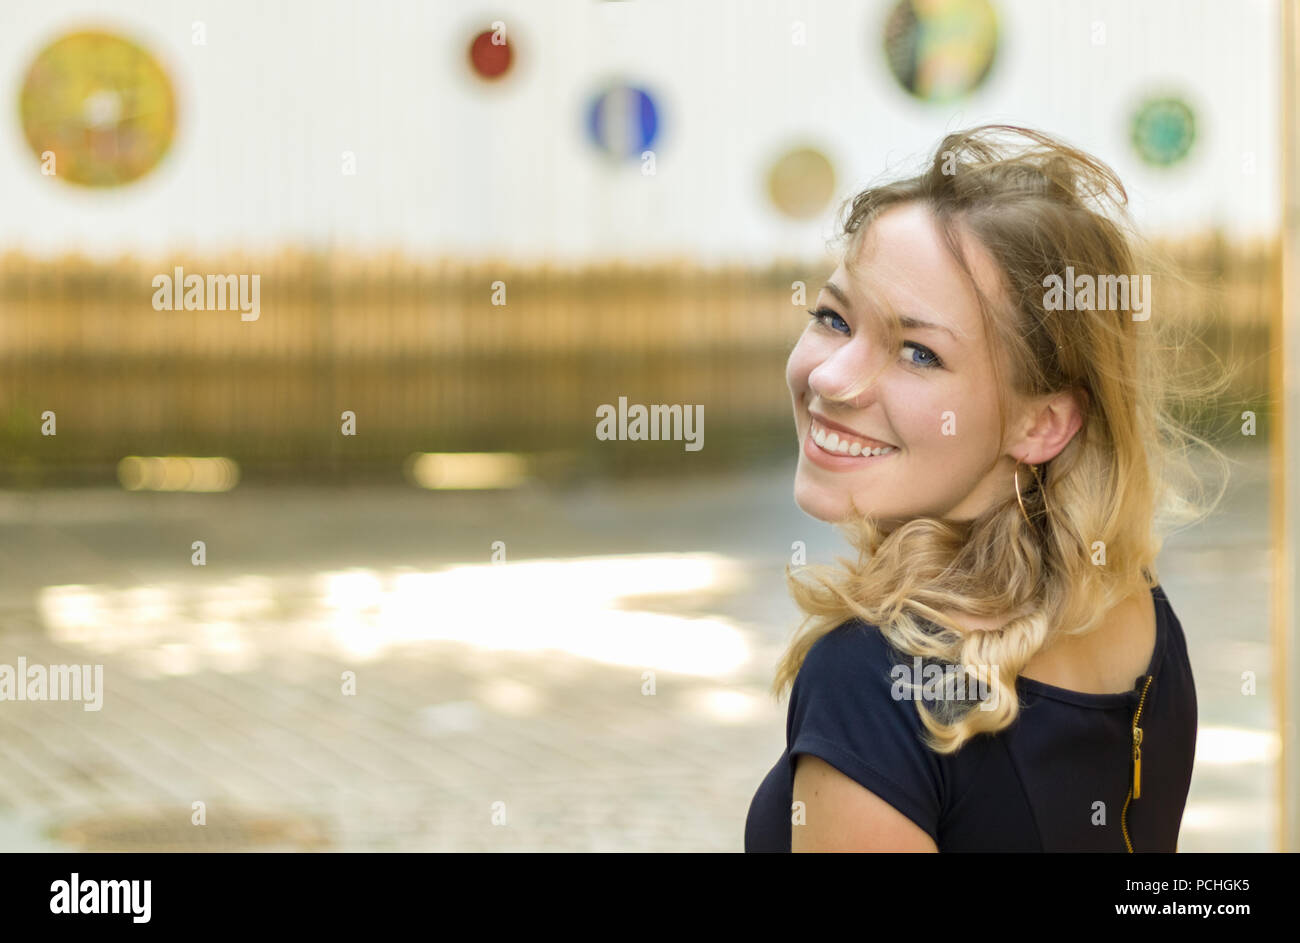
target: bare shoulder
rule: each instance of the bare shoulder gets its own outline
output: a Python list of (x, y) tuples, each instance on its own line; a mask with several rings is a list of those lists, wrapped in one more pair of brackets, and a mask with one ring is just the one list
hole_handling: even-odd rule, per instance
[(792, 825), (792, 852), (938, 852), (937, 846), (928, 834), (900, 811), (819, 757), (809, 754), (798, 754), (792, 791), (794, 803), (803, 803), (804, 823)]

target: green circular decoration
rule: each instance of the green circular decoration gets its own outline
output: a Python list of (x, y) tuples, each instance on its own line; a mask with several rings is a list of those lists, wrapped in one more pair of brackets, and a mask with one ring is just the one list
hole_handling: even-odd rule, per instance
[(899, 84), (914, 97), (929, 102), (940, 103), (953, 101), (969, 94), (984, 82), (991, 70), (998, 48), (998, 26), (996, 14), (989, 0), (898, 0), (884, 24), (884, 48), (886, 61)]
[(1175, 96), (1145, 99), (1134, 114), (1131, 126), (1131, 142), (1139, 157), (1147, 164), (1159, 167), (1169, 167), (1185, 159), (1193, 146), (1196, 135), (1195, 113), (1187, 103)]
[(767, 183), (769, 198), (784, 215), (796, 219), (807, 219), (816, 216), (826, 207), (834, 193), (835, 177), (832, 162), (820, 151), (809, 146), (788, 151), (778, 158), (769, 171)]
[(20, 94), (20, 115), (26, 140), (43, 164), (47, 153), (53, 153), (54, 176), (85, 186), (106, 187), (128, 183), (141, 177), (158, 165), (173, 141), (176, 123), (176, 107), (172, 84), (163, 68), (149, 52), (123, 37), (103, 31), (89, 30), (67, 34), (40, 51), (28, 70)]

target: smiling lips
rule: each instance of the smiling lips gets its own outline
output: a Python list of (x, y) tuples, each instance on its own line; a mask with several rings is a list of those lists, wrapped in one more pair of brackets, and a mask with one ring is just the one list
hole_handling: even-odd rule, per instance
[(876, 456), (888, 454), (898, 449), (875, 440), (856, 436), (833, 429), (828, 429), (814, 417), (811, 421), (810, 435), (820, 448), (833, 454), (853, 456)]

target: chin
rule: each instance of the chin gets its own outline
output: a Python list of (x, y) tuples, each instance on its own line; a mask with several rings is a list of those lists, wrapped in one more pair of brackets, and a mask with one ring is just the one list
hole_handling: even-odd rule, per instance
[[(794, 490), (795, 503), (803, 512), (816, 519), (832, 524), (845, 522), (854, 511), (847, 493), (832, 492), (806, 481), (796, 479)], [(890, 533), (908, 519), (907, 515), (890, 514), (870, 503), (864, 503), (860, 497), (858, 511), (870, 518), (883, 533)]]
[(795, 503), (803, 512), (814, 518), (829, 523), (836, 523), (849, 515), (852, 509), (847, 496), (830, 493), (822, 489), (804, 482), (796, 481), (794, 492)]

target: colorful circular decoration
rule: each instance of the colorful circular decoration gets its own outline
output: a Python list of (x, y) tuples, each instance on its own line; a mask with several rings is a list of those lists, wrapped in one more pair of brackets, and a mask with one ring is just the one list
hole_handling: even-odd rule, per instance
[(20, 115), (27, 143), (43, 162), (47, 151), (54, 154), (54, 176), (87, 186), (113, 186), (133, 182), (157, 166), (172, 144), (176, 123), (176, 104), (171, 82), (160, 64), (144, 49), (119, 35), (98, 31), (82, 31), (63, 36), (41, 51), (29, 68), (20, 93)]
[(809, 146), (785, 152), (772, 166), (768, 175), (768, 191), (770, 199), (783, 214), (795, 219), (806, 219), (817, 216), (828, 204), (834, 192), (835, 176), (831, 162), (822, 152)]
[(488, 29), (478, 34), (470, 44), (469, 59), (471, 67), (478, 77), (490, 81), (502, 78), (509, 70), (513, 61), (513, 50), (504, 34), (499, 42), (493, 43), (496, 31)]
[(1183, 160), (1189, 153), (1194, 143), (1196, 134), (1195, 116), (1190, 106), (1174, 96), (1146, 99), (1134, 114), (1131, 127), (1131, 141), (1136, 152), (1145, 163), (1159, 167), (1169, 167)]
[(938, 103), (951, 101), (969, 94), (985, 80), (990, 71), (997, 52), (998, 30), (996, 15), (988, 0), (899, 0), (887, 18), (884, 29), (885, 57), (894, 76), (909, 93), (922, 100)]
[(653, 144), (659, 129), (659, 112), (651, 95), (644, 89), (632, 86), (615, 86), (595, 96), (587, 109), (587, 129), (594, 146), (613, 158), (639, 160), (643, 152)]

